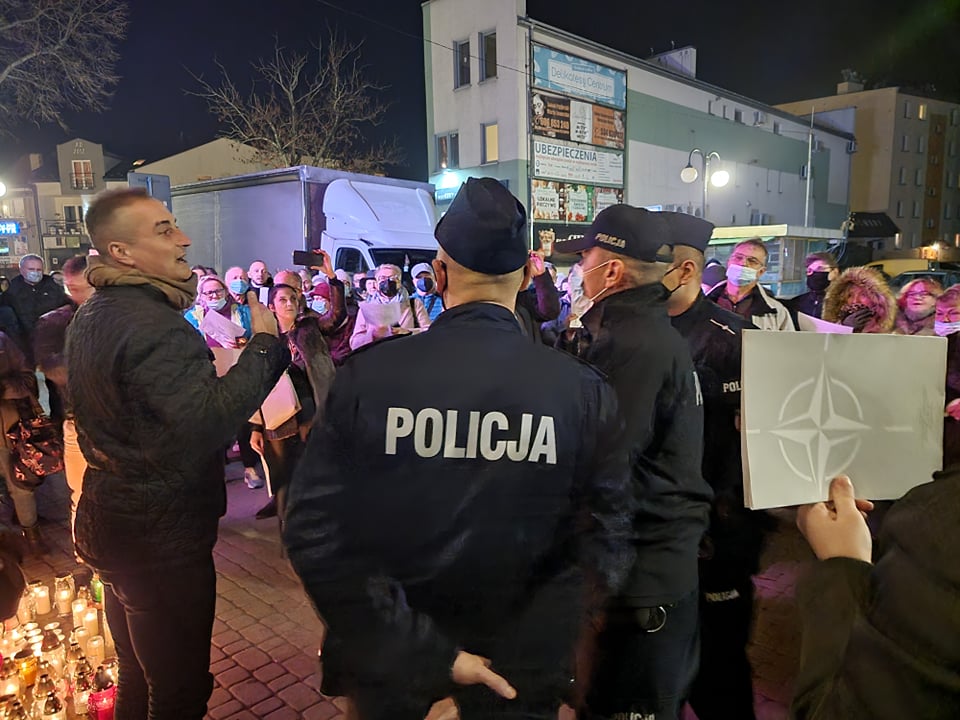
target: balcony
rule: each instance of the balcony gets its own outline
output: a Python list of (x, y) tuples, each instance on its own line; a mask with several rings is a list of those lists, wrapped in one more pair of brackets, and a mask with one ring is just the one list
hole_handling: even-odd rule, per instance
[(43, 235), (48, 236), (71, 236), (86, 235), (86, 230), (84, 224), (79, 221), (66, 221), (59, 219), (54, 220), (43, 220)]
[(79, 173), (71, 173), (71, 188), (79, 190), (90, 190), (95, 189), (94, 174), (85, 172)]

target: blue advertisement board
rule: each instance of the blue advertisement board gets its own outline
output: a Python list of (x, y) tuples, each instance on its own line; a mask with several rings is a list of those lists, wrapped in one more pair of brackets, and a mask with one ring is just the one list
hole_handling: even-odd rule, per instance
[(534, 86), (541, 88), (551, 90), (567, 95), (578, 97), (620, 109), (626, 109), (626, 72), (612, 68), (538, 44), (533, 44)]
[(0, 235), (20, 235), (20, 224), (14, 221), (0, 221)]

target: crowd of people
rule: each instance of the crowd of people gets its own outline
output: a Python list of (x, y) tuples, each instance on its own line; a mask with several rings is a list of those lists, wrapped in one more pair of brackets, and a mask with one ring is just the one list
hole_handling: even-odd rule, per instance
[[(950, 336), (943, 472), (893, 506), (874, 545), (850, 479), (835, 479), (829, 502), (800, 509), (798, 524), (820, 560), (801, 598), (803, 652), (793, 713), (800, 718), (956, 717), (960, 706), (958, 574), (947, 549), (959, 538), (960, 477), (952, 467), (960, 457), (960, 291), (921, 277), (895, 294), (871, 268), (840, 268), (834, 255), (820, 251), (805, 258), (808, 293), (779, 301), (761, 283), (770, 258), (759, 238), (737, 243), (725, 264), (706, 258), (713, 225), (691, 216), (617, 205), (600, 212), (584, 236), (556, 244), (555, 253), (579, 259), (564, 273), (529, 248), (526, 208), (498, 182), (484, 178), (467, 180), (436, 228), (437, 258), (410, 268), (387, 265), (350, 276), (317, 249), (313, 267), (271, 271), (263, 261), (219, 271), (187, 264), (190, 243), (164, 205), (137, 189), (106, 192), (91, 204), (85, 221), (97, 254), (73, 259), (62, 267), (66, 293), (27, 256), (0, 306), (1, 380), (0, 418), (7, 429), (36, 408), (38, 367), (60, 405), (78, 559), (98, 571), (121, 669), (115, 716), (121, 720), (201, 720), (212, 689), (209, 654), (216, 593), (212, 552), (225, 503), (224, 458), (236, 442), (247, 486), (270, 494), (257, 518), (277, 516), (286, 554), (327, 628), (322, 651), (324, 693), (347, 696), (359, 720), (443, 718), (553, 718), (565, 702), (583, 719), (677, 719), (688, 702), (701, 720), (753, 719), (753, 687), (746, 647), (753, 617), (753, 583), (770, 517), (744, 508), (740, 428), (742, 330), (796, 331), (802, 314), (868, 332)], [(18, 521), (36, 553), (43, 553), (31, 493), (11, 481), (8, 452), (0, 456)]]

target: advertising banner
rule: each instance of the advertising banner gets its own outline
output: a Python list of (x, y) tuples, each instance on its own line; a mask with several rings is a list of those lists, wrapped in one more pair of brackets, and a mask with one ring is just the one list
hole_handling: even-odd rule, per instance
[(626, 109), (626, 73), (582, 58), (564, 53), (545, 46), (533, 44), (534, 86), (608, 105), (621, 109)]
[(588, 184), (623, 185), (624, 160), (623, 153), (600, 150), (588, 147), (576, 146), (534, 139), (534, 176), (542, 178), (554, 178)]
[(542, 92), (534, 91), (531, 97), (531, 124), (533, 133), (539, 136), (620, 149), (625, 147), (625, 131), (624, 112), (605, 107)]
[(623, 202), (623, 190), (619, 188), (609, 188), (573, 183), (564, 183), (550, 180), (534, 179), (532, 183), (531, 204), (531, 214), (534, 221), (544, 220), (559, 221), (570, 223), (591, 223), (598, 212), (609, 206)]

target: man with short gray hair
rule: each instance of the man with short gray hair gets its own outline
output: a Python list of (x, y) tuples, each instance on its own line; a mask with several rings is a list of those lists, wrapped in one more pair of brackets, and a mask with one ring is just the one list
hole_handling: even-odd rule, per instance
[(26, 340), (24, 350), (30, 356), (30, 343), (35, 325), (41, 316), (68, 303), (64, 290), (51, 276), (44, 274), (44, 260), (36, 254), (29, 254), (22, 257), (19, 263), (19, 275), (10, 280), (10, 287), (3, 296), (3, 304), (12, 308), (17, 317)]

